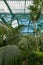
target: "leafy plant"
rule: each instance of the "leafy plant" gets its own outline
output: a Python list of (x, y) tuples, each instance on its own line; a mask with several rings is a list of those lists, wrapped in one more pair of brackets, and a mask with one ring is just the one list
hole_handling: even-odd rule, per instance
[[(11, 44), (15, 44), (19, 42), (21, 35), (18, 31), (19, 28), (14, 29), (11, 27), (11, 25), (7, 24), (0, 23), (0, 48), (1, 46), (4, 46), (4, 43), (6, 43), (6, 45), (9, 45), (10, 44), (11, 45)], [(3, 40), (4, 35), (6, 35), (6, 39), (5, 40)], [(5, 41), (5, 42), (4, 41)], [(4, 43), (3, 42), (4, 42)]]
[[(34, 27), (35, 38), (37, 36), (36, 33), (37, 29), (36, 31), (37, 28), (36, 23), (39, 19), (41, 15), (42, 11), (41, 11), (43, 6), (42, 1), (43, 3), (43, 0), (40, 0), (36, 1), (38, 0), (33, 0), (33, 5), (32, 5), (29, 7), (28, 8), (30, 11), (30, 18), (33, 23)], [(38, 50), (37, 37), (36, 39), (36, 49)]]
[(11, 45), (4, 47), (0, 48), (0, 65), (22, 65), (23, 58), (21, 50), (15, 45)]
[(30, 54), (29, 60), (28, 64), (29, 62), (29, 65), (43, 65), (43, 60), (42, 62), (43, 58), (43, 52), (34, 52)]

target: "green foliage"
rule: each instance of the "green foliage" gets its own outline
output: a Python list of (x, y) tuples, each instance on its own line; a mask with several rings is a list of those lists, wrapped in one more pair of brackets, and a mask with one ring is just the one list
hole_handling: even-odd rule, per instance
[(0, 23), (0, 46), (3, 46), (3, 36), (6, 35), (6, 41), (9, 41), (7, 40), (12, 39), (13, 35), (12, 29), (11, 26), (4, 24)]
[[(21, 25), (16, 28), (13, 29), (11, 26), (12, 25), (1, 23), (0, 24), (0, 48), (1, 46), (0, 51), (0, 65), (22, 65), (22, 61), (23, 62), (26, 60), (28, 59), (29, 61), (28, 60), (28, 65), (43, 65), (43, 52), (35, 52), (36, 50), (36, 45), (38, 45), (38, 47), (39, 51), (43, 51), (42, 49), (43, 45), (43, 36), (36, 36), (36, 37), (33, 35), (26, 35), (24, 36), (20, 34), (21, 33), (17, 31), (22, 27), (24, 26), (21, 26)], [(42, 11), (43, 4), (43, 0), (32, 0), (34, 1), (32, 6), (31, 6), (27, 9), (30, 9), (30, 18), (33, 22), (34, 23), (39, 19)], [(6, 35), (6, 39), (4, 40), (3, 41), (3, 36)], [(41, 27), (40, 23), (39, 26)], [(36, 27), (34, 24), (35, 28), (36, 28)], [(5, 46), (5, 47), (1, 47), (3, 46)], [(37, 29), (36, 31), (38, 32)], [(4, 45), (9, 45), (7, 46)], [(23, 60), (24, 60), (24, 61), (23, 61)]]
[(27, 36), (22, 36), (20, 41), (19, 41), (18, 45), (21, 49), (29, 52), (30, 51), (32, 51), (35, 44), (34, 45), (35, 39), (35, 37), (33, 41), (33, 39), (34, 35), (32, 38), (31, 34), (29, 37), (29, 35)]
[(30, 54), (29, 60), (28, 64), (29, 63), (28, 65), (43, 65), (43, 52), (34, 52)]
[[(15, 45), (15, 44), (18, 46), (22, 49), (26, 50), (26, 54), (28, 52), (29, 53), (29, 51), (32, 51), (35, 50), (36, 43), (40, 45), (40, 40), (41, 40), (41, 43), (43, 43), (43, 40), (40, 39), (43, 39), (43, 36), (40, 36), (40, 38), (37, 37), (35, 38), (35, 36), (32, 35), (26, 35), (26, 36), (21, 35), (20, 32), (17, 31), (19, 28), (13, 29), (10, 25), (0, 24), (1, 26), (0, 26), (0, 48), (1, 46), (5, 46), (5, 45)], [(5, 40), (3, 40), (3, 35), (6, 34), (6, 39)], [(36, 42), (36, 39), (37, 39), (37, 42)], [(30, 50), (28, 51), (28, 50)]]
[(22, 65), (22, 60), (23, 62), (22, 58), (23, 59), (21, 50), (15, 45), (11, 45), (9, 46), (8, 46), (0, 48), (0, 65)]
[[(34, 32), (35, 36), (39, 36), (37, 35), (36, 34), (36, 33), (40, 34), (40, 32), (39, 28), (37, 28), (36, 22), (38, 21), (42, 13), (43, 6), (42, 2), (43, 4), (43, 0), (33, 0), (33, 5), (32, 5), (29, 7), (28, 8), (30, 11), (30, 20), (32, 21), (34, 28)], [(37, 37), (36, 39), (36, 50), (38, 50)], [(39, 31), (39, 32), (38, 33), (38, 31)]]
[[(22, 36), (21, 39), (20, 39), (18, 44), (17, 45), (22, 51), (25, 57), (28, 57), (29, 54), (33, 51), (37, 50), (36, 49), (36, 40), (34, 36), (28, 35), (29, 36), (25, 35), (27, 36)], [(33, 38), (34, 38), (34, 39), (33, 40)], [(30, 51), (31, 51), (31, 52), (30, 52)]]
[[(4, 24), (0, 23), (0, 47), (5, 45), (2, 43), (4, 42), (3, 37), (5, 34), (6, 36), (6, 40), (5, 38), (6, 43), (5, 41), (6, 45), (7, 45), (11, 44), (9, 45), (14, 44), (18, 43), (19, 40), (21, 35), (17, 30), (18, 28), (19, 30), (19, 27), (15, 29), (12, 28), (11, 25), (7, 24)], [(21, 27), (21, 26), (20, 25), (20, 27)]]
[[(6, 38), (6, 42), (5, 43), (6, 43), (6, 45), (10, 45), (10, 46), (7, 46), (2, 48), (2, 47), (0, 48), (0, 65), (22, 65), (22, 60), (23, 62), (27, 59), (29, 58), (29, 65), (43, 65), (43, 54), (41, 52), (39, 53), (40, 52), (32, 53), (34, 51), (36, 50), (36, 44), (38, 44), (39, 50), (40, 50), (40, 48), (42, 48), (43, 45), (43, 36), (38, 37), (38, 36), (35, 37), (35, 36), (32, 35), (25, 35), (24, 37), (23, 35), (20, 34), (18, 31), (19, 28), (23, 26), (18, 27), (18, 28), (14, 29), (10, 25), (7, 25), (7, 24), (0, 24), (1, 26), (0, 26), (0, 46), (5, 46), (3, 42), (3, 35), (6, 34), (6, 36), (7, 38)], [(36, 42), (36, 39), (37, 39), (37, 42)], [(40, 40), (42, 40), (40, 41)], [(1, 36), (2, 35), (2, 36)], [(17, 46), (16, 46), (17, 45)], [(19, 47), (19, 48), (18, 47)], [(32, 53), (32, 54), (31, 54)], [(24, 60), (24, 61), (23, 60)]]
[(42, 8), (43, 10), (43, 0), (33, 0), (33, 5), (32, 5), (29, 7), (28, 8), (30, 11), (30, 19), (31, 19), (33, 23), (37, 22), (37, 21), (40, 17), (43, 11)]

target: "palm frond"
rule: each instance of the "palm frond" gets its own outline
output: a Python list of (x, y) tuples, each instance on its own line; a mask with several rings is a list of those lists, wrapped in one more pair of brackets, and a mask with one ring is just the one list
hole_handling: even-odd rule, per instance
[(22, 53), (20, 49), (15, 45), (12, 45), (8, 46), (0, 48), (0, 65), (22, 65), (23, 58), (22, 57)]

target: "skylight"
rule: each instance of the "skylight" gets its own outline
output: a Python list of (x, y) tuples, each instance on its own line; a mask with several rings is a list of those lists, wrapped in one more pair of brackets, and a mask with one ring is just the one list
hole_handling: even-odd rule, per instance
[[(27, 0), (25, 4), (25, 0), (23, 1), (24, 0), (19, 1), (21, 0), (17, 1), (16, 0), (14, 1), (7, 1), (7, 2), (11, 9), (13, 13), (24, 13), (25, 10), (25, 13), (29, 13), (29, 10), (26, 8), (31, 5), (32, 5), (32, 1)], [(12, 5), (12, 3), (13, 3), (13, 4)]]
[(5, 1), (0, 1), (0, 13), (9, 13), (9, 11), (5, 3), (3, 2)]

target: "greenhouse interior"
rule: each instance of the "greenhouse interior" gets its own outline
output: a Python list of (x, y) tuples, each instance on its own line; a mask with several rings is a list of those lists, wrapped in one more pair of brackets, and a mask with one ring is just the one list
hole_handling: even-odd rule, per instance
[(43, 65), (43, 0), (0, 0), (0, 65)]

